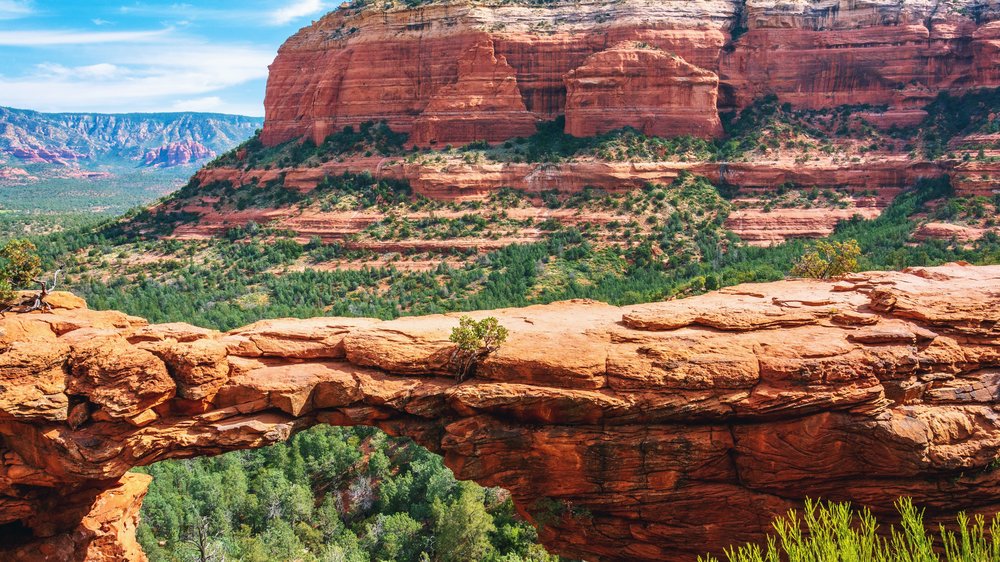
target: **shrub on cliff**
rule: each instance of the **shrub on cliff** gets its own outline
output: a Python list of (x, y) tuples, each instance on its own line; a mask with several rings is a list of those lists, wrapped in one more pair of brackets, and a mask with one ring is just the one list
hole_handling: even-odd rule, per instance
[(38, 276), (41, 270), (41, 261), (37, 254), (35, 245), (27, 240), (10, 240), (0, 250), (0, 304), (9, 304), (16, 298), (14, 290), (26, 287)]
[[(997, 110), (1000, 106), (1000, 89), (982, 89), (955, 96), (942, 91), (933, 102), (926, 107), (927, 116), (919, 126), (920, 136), (926, 157), (932, 159), (940, 158), (946, 155), (951, 140), (958, 136), (977, 133), (993, 134), (1000, 131), (1000, 120), (997, 116)], [(900, 136), (912, 136), (913, 130), (900, 131)]]
[(509, 334), (508, 330), (499, 324), (498, 320), (494, 317), (489, 317), (479, 321), (467, 316), (463, 316), (458, 327), (453, 328), (449, 340), (455, 344), (450, 360), (451, 364), (459, 381), (461, 381), (471, 373), (478, 362), (497, 350), (506, 340)]
[[(877, 521), (868, 509), (853, 510), (849, 503), (823, 503), (807, 500), (802, 515), (792, 509), (786, 517), (776, 520), (773, 525), (777, 537), (769, 536), (766, 548), (753, 544), (729, 548), (724, 552), (728, 562), (975, 562), (1000, 559), (1000, 515), (994, 517), (988, 529), (982, 515), (971, 519), (963, 514), (958, 515), (956, 531), (948, 531), (942, 526), (940, 530), (941, 547), (934, 547), (934, 536), (926, 530), (923, 520), (923, 512), (914, 507), (911, 500), (903, 498), (895, 504), (902, 518), (899, 527), (891, 526), (888, 535), (879, 533)], [(719, 562), (709, 554), (706, 558), (699, 557), (699, 562)]]
[(827, 279), (843, 275), (850, 272), (857, 271), (861, 254), (861, 248), (857, 241), (853, 240), (827, 242), (823, 241), (818, 242), (813, 249), (802, 256), (796, 263), (792, 271), (792, 276), (822, 279)]

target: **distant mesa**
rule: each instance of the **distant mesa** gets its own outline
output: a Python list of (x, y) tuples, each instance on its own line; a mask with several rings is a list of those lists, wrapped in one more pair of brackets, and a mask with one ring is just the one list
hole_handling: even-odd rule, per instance
[(27, 164), (51, 164), (68, 165), (86, 156), (67, 149), (51, 149), (43, 147), (34, 147), (32, 148), (14, 148), (9, 151), (10, 155), (18, 159)]
[(164, 168), (192, 164), (213, 158), (218, 154), (214, 151), (199, 142), (189, 141), (173, 142), (150, 150), (144, 155), (142, 163), (145, 167)]
[(33, 176), (23, 168), (13, 167), (7, 167), (0, 164), (0, 181), (12, 183), (24, 183), (37, 180), (37, 177)]

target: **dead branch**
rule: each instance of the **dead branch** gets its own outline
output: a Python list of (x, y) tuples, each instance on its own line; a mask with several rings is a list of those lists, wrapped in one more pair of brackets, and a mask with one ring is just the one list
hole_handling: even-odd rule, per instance
[(51, 287), (42, 279), (33, 279), (32, 281), (40, 287), (40, 291), (34, 295), (25, 299), (18, 303), (13, 304), (1, 310), (0, 311), (0, 317), (4, 316), (6, 313), (11, 312), (22, 314), (29, 313), (41, 310), (47, 312), (51, 312), (52, 308), (45, 300), (48, 295), (56, 288), (58, 281), (58, 277), (62, 270), (60, 269), (54, 272)]

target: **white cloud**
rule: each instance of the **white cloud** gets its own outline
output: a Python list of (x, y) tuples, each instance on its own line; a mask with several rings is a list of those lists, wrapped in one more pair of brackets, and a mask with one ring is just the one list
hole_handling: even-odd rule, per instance
[(88, 54), (100, 63), (73, 67), (50, 63), (38, 65), (22, 76), (0, 76), (0, 105), (4, 105), (48, 111), (159, 111), (167, 108), (238, 113), (260, 115), (263, 109), (257, 104), (232, 104), (222, 100), (221, 91), (265, 79), (273, 56), (272, 51), (251, 46), (212, 43), (186, 36), (157, 37), (153, 40), (131, 44), (126, 50), (116, 45), (97, 45), (86, 47)]
[(28, 16), (33, 14), (34, 10), (30, 2), (23, 0), (0, 0), (0, 20), (16, 19)]
[(54, 79), (108, 80), (122, 77), (129, 74), (129, 69), (109, 63), (103, 63), (74, 67), (67, 67), (62, 65), (50, 63), (44, 63), (37, 66), (40, 76), (48, 76)]
[(311, 15), (316, 14), (326, 9), (326, 3), (322, 0), (295, 0), (287, 5), (271, 12), (271, 21), (277, 25), (284, 25), (290, 23), (296, 19)]
[(96, 26), (100, 26), (109, 25), (113, 22), (106, 20), (99, 18), (95, 18), (90, 21)]
[(89, 32), (66, 30), (0, 31), (0, 46), (21, 47), (35, 47), (130, 42), (145, 41), (161, 37), (169, 33), (170, 29), (153, 31), (115, 32)]
[(138, 2), (118, 8), (118, 12), (124, 15), (137, 15), (160, 18), (176, 22), (176, 18), (186, 21), (223, 21), (230, 25), (236, 22), (253, 27), (286, 25), (306, 16), (322, 14), (339, 4), (344, 0), (285, 0), (281, 1), (265, 0), (246, 0), (241, 8), (220, 8), (201, 5), (196, 6), (189, 3), (157, 4)]

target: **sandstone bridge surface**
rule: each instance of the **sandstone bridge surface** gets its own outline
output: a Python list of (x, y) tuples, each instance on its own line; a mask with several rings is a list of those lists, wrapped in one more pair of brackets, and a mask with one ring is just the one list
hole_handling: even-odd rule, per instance
[(834, 282), (801, 280), (739, 286), (688, 299), (620, 308), (580, 301), (472, 314), (497, 316), (512, 333), (506, 346), (483, 362), (476, 377), (459, 385), (447, 375), (448, 337), (458, 315), (408, 318), (394, 321), (334, 318), (266, 321), (224, 334), (181, 324), (153, 325), (117, 312), (93, 312), (68, 294), (54, 295), (52, 313), (8, 316), (0, 321), (0, 554), (3, 560), (143, 560), (133, 532), (149, 477), (128, 470), (165, 459), (209, 455), (272, 444), (314, 424), (366, 424), (409, 437), (442, 456), (458, 477), (510, 490), (520, 511), (539, 526), (542, 541), (554, 552), (594, 560), (687, 560), (737, 541), (760, 540), (774, 517), (808, 497), (850, 499), (888, 515), (897, 496), (909, 495), (934, 518), (947, 518), (957, 511), (1000, 512), (1000, 421), (996, 412), (1000, 362), (1000, 267), (951, 266), (858, 274)]

